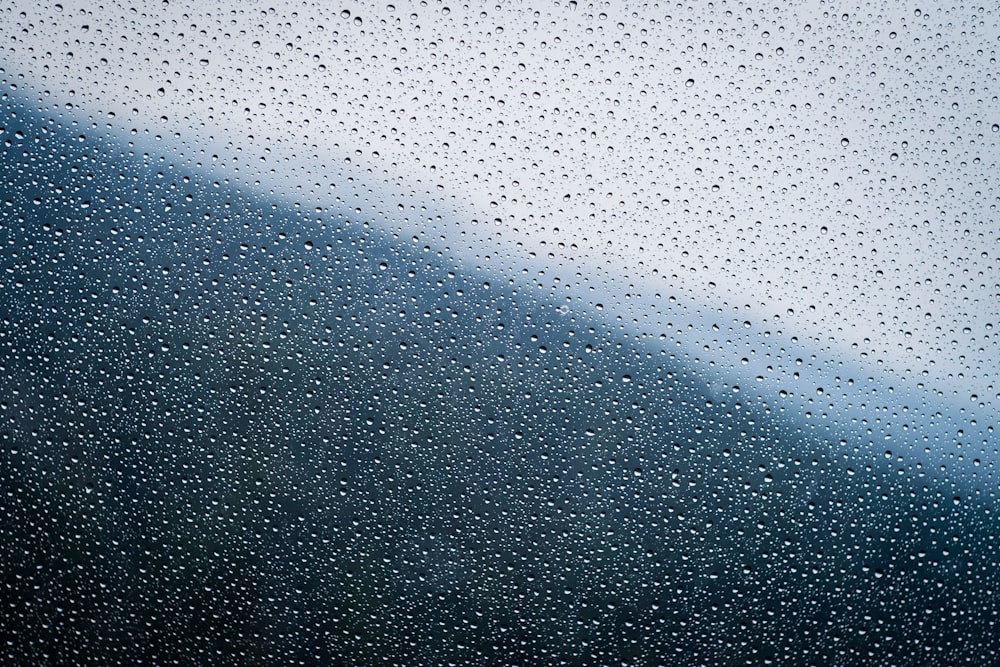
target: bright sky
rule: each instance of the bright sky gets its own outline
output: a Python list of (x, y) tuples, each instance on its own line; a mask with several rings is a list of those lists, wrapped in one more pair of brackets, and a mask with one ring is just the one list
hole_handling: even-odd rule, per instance
[(808, 1), (775, 7), (737, 2), (640, 4), (576, 2), (488, 5), (431, 2), (388, 4), (162, 2), (144, 10), (129, 3), (19, 2), (0, 13), (6, 80), (53, 98), (139, 141), (159, 133), (172, 149), (205, 156), (203, 165), (283, 197), (328, 207), (335, 198), (404, 235), (421, 234), (459, 251), (467, 262), (503, 273), (527, 268), (579, 295), (598, 294), (607, 315), (622, 315), (652, 335), (679, 317), (670, 297), (703, 311), (701, 337), (742, 322), (794, 332), (826, 356), (926, 385), (964, 404), (998, 405), (1000, 287), (998, 199), (1000, 24), (996, 9), (891, 3), (880, 9)]

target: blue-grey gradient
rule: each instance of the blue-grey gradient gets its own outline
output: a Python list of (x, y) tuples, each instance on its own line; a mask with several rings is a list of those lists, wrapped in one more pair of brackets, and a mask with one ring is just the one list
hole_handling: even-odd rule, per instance
[[(437, 8), (429, 23), (407, 8), (213, 8), (173, 3), (149, 12), (68, 4), (6, 10), (0, 143), (0, 507), (3, 661), (15, 664), (970, 664), (987, 664), (998, 651), (996, 421), (995, 135), (988, 117), (993, 79), (974, 63), (995, 58), (988, 11), (887, 9), (879, 16), (807, 5), (788, 12), (713, 5), (705, 20), (690, 7), (617, 13), (570, 4), (542, 17), (497, 9)], [(891, 112), (873, 97), (888, 84), (911, 134), (890, 123), (874, 135), (870, 124)], [(754, 84), (728, 85), (726, 58)], [(884, 176), (861, 163), (885, 151)], [(843, 101), (871, 91), (869, 112)], [(648, 145), (629, 128), (657, 125)], [(789, 60), (782, 83), (765, 68)], [(513, 73), (564, 74), (556, 83)], [(468, 99), (442, 93), (469, 83)], [(394, 76), (417, 86), (396, 95)]]
[[(959, 412), (927, 414), (926, 402), (910, 406), (878, 381), (846, 371), (816, 394), (840, 393), (858, 402), (852, 419), (768, 406), (743, 386), (709, 386), (703, 365), (666, 340), (644, 341), (596, 315), (570, 312), (526, 284), (456, 270), (439, 250), (336, 215), (324, 220), (254, 191), (222, 185), (154, 153), (139, 154), (96, 133), (86, 138), (57, 107), (4, 95), (2, 415), (5, 655), (13, 663), (183, 664), (303, 663), (726, 664), (772, 660), (783, 663), (979, 664), (998, 649), (992, 428), (982, 442), (952, 431), (968, 423)], [(953, 452), (932, 466), (924, 446)]]

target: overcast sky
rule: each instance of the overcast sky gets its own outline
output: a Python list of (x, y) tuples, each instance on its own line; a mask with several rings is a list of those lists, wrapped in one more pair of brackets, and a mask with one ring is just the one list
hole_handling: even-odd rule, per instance
[[(479, 5), (440, 3), (361, 4), (162, 2), (143, 10), (128, 3), (67, 2), (20, 2), (2, 11), (4, 76), (26, 91), (44, 92), (80, 119), (92, 118), (121, 139), (161, 145), (232, 180), (293, 201), (351, 211), (405, 237), (418, 236), (451, 248), (465, 263), (507, 275), (527, 269), (553, 294), (563, 290), (584, 307), (588, 298), (652, 335), (683, 317), (702, 322), (693, 350), (709, 344), (713, 324), (726, 329), (746, 321), (754, 332), (775, 328), (800, 337), (821, 353), (914, 384), (921, 382), (959, 402), (996, 404), (1000, 299), (998, 199), (998, 18), (995, 9), (894, 3), (877, 10), (807, 1), (777, 8), (730, 2), (641, 5), (570, 3)], [(720, 349), (709, 352), (737, 368), (743, 355)]]

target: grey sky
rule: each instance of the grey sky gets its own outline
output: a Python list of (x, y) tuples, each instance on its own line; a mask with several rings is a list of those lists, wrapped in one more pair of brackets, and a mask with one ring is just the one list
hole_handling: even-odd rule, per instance
[[(703, 310), (685, 316), (700, 328), (685, 341), (693, 349), (712, 348), (712, 328), (747, 321), (800, 336), (823, 355), (931, 386), (960, 402), (996, 402), (1000, 281), (997, 268), (998, 22), (996, 10), (890, 3), (884, 8), (804, 2), (776, 8), (725, 2), (691, 5), (552, 3), (540, 7), (436, 3), (317, 6), (310, 3), (162, 3), (144, 10), (129, 3), (63, 2), (59, 4), (18, 2), (0, 17), (8, 35), (2, 54), (8, 78), (24, 75), (22, 86), (67, 103), (127, 139), (150, 141), (158, 132), (172, 149), (226, 177), (311, 206), (356, 208), (382, 226), (449, 246), (468, 264), (503, 274), (527, 269), (552, 292), (563, 291), (583, 308), (589, 298), (652, 337), (682, 313), (668, 298)], [(723, 349), (717, 361), (745, 372)]]

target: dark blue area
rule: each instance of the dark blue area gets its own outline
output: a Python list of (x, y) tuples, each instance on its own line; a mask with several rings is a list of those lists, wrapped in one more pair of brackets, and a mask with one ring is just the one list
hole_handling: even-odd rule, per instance
[(820, 435), (733, 398), (714, 397), (698, 374), (662, 350), (644, 347), (596, 319), (565, 314), (500, 276), (465, 273), (430, 245), (402, 240), (336, 214), (314, 214), (211, 179), (157, 155), (144, 156), (44, 109), (10, 98), (4, 100), (0, 235), (0, 508), (4, 661), (20, 664), (761, 664), (984, 664), (997, 653), (996, 524), (987, 502), (899, 474), (885, 457), (845, 459), (836, 432)]

